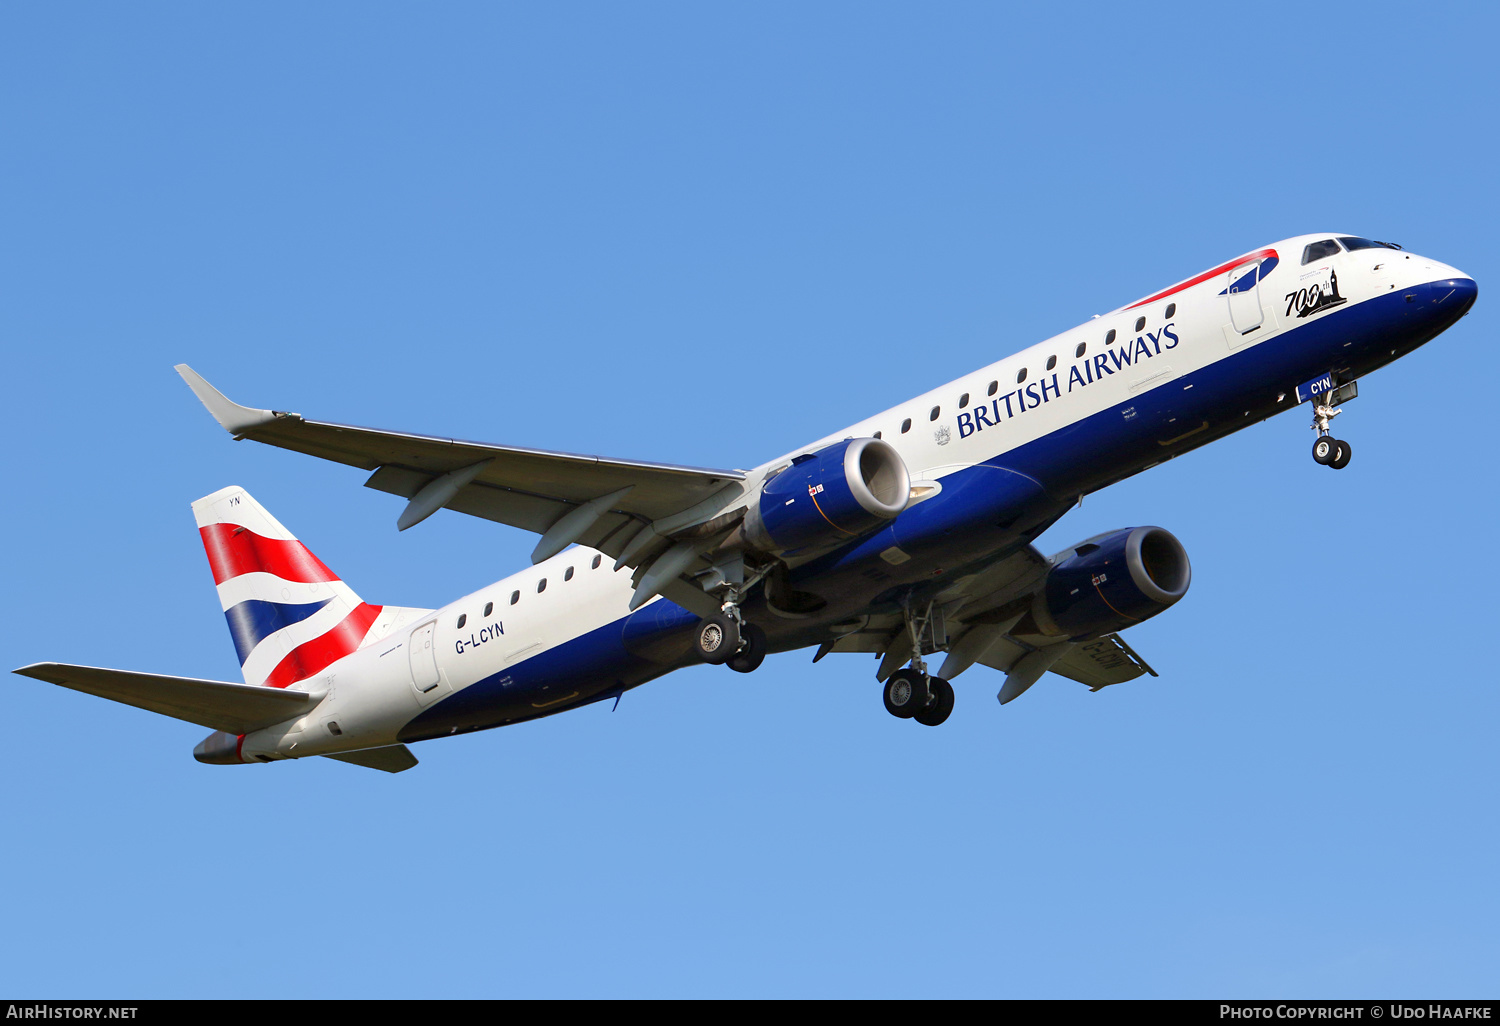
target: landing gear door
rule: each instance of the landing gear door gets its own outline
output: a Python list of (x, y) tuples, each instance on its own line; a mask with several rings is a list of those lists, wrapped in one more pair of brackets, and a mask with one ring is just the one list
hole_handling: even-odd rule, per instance
[(1228, 280), (1227, 297), (1232, 326), (1238, 334), (1244, 335), (1260, 327), (1264, 319), (1259, 298), (1258, 280), (1261, 261), (1257, 259), (1242, 265), (1230, 272)]

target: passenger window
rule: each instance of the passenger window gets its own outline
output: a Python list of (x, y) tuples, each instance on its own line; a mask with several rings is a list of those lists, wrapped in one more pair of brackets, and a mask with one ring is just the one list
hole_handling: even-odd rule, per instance
[(1165, 318), (1171, 319), (1175, 315), (1176, 309), (1175, 303), (1169, 304), (1165, 311)]
[(910, 429), (912, 423), (910, 418), (908, 418), (903, 421), (901, 429), (901, 433), (907, 433)]
[(1110, 329), (1107, 333), (1105, 339), (1105, 344), (1109, 345), (1113, 343), (1116, 337), (1116, 329)]
[(1027, 374), (1027, 368), (1023, 368), (1017, 373), (1016, 382), (1019, 384), (1025, 381)]
[(961, 395), (958, 405), (960, 409), (966, 408), (969, 402), (970, 397), (968, 393), (965, 393)]
[(484, 617), (488, 618), (493, 614), (494, 604), (492, 601), (486, 603), (483, 613)]
[(1143, 315), (1136, 322), (1134, 331), (1139, 332), (1145, 327), (1146, 319)]
[(1057, 363), (1057, 357), (1053, 355), (1049, 357), (1046, 366), (1046, 370), (1051, 370), (1055, 368)]
[(929, 417), (930, 421), (936, 421), (940, 414), (940, 406), (936, 406), (932, 408)]
[(520, 596), (520, 590), (513, 591), (509, 604), (514, 605), (518, 603)]
[(565, 570), (564, 579), (566, 581), (570, 581), (574, 575), (574, 568), (570, 566)]
[(539, 580), (536, 591), (540, 594), (545, 591), (547, 583), (546, 577)]
[(877, 440), (882, 438), (882, 432), (878, 430), (872, 435)]
[(998, 381), (992, 381), (989, 385), (987, 394), (990, 396), (994, 396), (998, 389)]
[(1307, 245), (1304, 251), (1301, 262), (1303, 265), (1340, 253), (1339, 244), (1333, 239), (1327, 239)]
[(1086, 343), (1081, 343), (1076, 347), (1075, 354), (1075, 358), (1080, 358), (1086, 353)]
[(592, 560), (591, 568), (596, 569), (601, 565), (601, 556), (597, 555)]
[(464, 627), (466, 623), (466, 614), (461, 614), (457, 620), (456, 627), (460, 629)]

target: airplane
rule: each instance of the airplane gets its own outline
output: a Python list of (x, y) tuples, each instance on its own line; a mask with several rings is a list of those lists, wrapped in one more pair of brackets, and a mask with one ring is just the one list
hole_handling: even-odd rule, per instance
[(335, 424), (232, 402), (185, 364), (175, 369), (229, 434), (369, 470), (366, 486), (407, 500), (395, 526), (406, 531), (444, 507), (539, 534), (530, 567), (436, 610), (367, 604), (241, 487), (224, 488), (191, 504), (245, 679), (240, 683), (41, 662), (13, 672), (189, 721), (215, 731), (193, 750), (200, 763), (245, 765), (319, 756), (394, 773), (417, 764), (408, 744), (531, 720), (619, 696), (670, 671), (701, 662), (752, 673), (768, 654), (813, 647), (815, 663), (830, 653), (874, 653), (885, 708), (895, 717), (937, 727), (955, 708), (952, 680), (978, 663), (1004, 674), (997, 700), (1007, 705), (1049, 671), (1097, 690), (1156, 672), (1120, 635), (1184, 598), (1192, 566), (1179, 539), (1157, 525), (1095, 535), (1047, 558), (1031, 543), (1086, 495), (1306, 402), (1312, 411), (1313, 459), (1334, 470), (1348, 466), (1353, 448), (1329, 428), (1364, 376), (1414, 350), (1455, 324), (1477, 300), (1476, 281), (1454, 268), (1387, 243), (1331, 232), (1287, 238), (1223, 263), (749, 470), (700, 468), (544, 451)]

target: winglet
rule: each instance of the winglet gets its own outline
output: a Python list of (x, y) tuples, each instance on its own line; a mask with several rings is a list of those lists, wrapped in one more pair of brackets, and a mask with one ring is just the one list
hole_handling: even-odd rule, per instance
[(179, 364), (174, 368), (221, 426), (237, 438), (252, 429), (276, 419), (278, 415), (273, 411), (245, 407), (231, 401), (186, 364)]

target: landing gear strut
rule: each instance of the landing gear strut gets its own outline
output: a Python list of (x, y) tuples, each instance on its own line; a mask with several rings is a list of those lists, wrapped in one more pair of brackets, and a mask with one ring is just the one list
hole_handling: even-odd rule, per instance
[(741, 630), (741, 642), (739, 650), (727, 660), (727, 665), (733, 670), (743, 673), (750, 673), (759, 667), (763, 661), (767, 652), (767, 638), (765, 632), (758, 626), (752, 623), (744, 623)]
[(727, 613), (722, 613), (700, 622), (695, 639), (695, 647), (700, 660), (713, 665), (726, 664), (732, 669), (742, 673), (752, 672), (760, 666), (767, 653), (767, 638), (765, 632), (755, 624), (741, 622), (738, 617)]
[(922, 654), (925, 642), (930, 640), (936, 649), (944, 642), (941, 616), (934, 617), (931, 603), (920, 613), (908, 606), (906, 610), (906, 626), (911, 638), (913, 656), (909, 668), (898, 670), (887, 679), (883, 687), (883, 700), (887, 711), (898, 718), (911, 719), (926, 726), (938, 726), (946, 720), (953, 710), (955, 699), (954, 689), (946, 679), (929, 675)]
[(1342, 388), (1325, 393), (1326, 401), (1314, 401), (1312, 429), (1318, 433), (1311, 453), (1315, 462), (1336, 469), (1342, 469), (1348, 465), (1352, 456), (1352, 448), (1349, 443), (1332, 437), (1329, 428), (1329, 421), (1343, 411), (1333, 405), (1337, 400)]
[(702, 661), (715, 665), (726, 664), (732, 669), (744, 673), (752, 672), (760, 666), (766, 656), (768, 644), (765, 632), (758, 626), (744, 621), (740, 608), (740, 599), (744, 591), (765, 575), (763, 570), (746, 582), (730, 586), (721, 607), (721, 613), (700, 622), (695, 639), (695, 648)]

